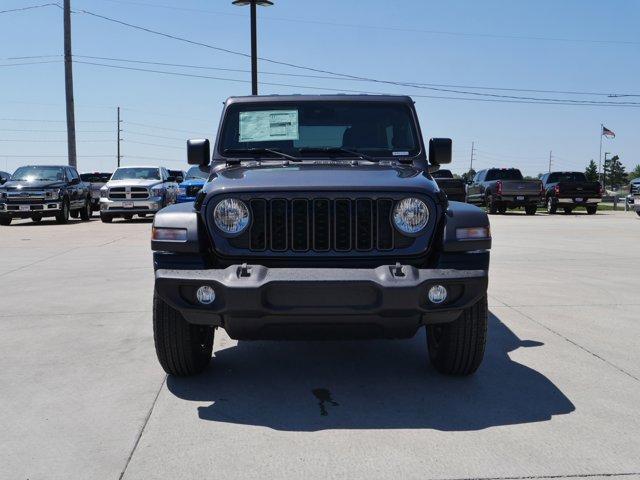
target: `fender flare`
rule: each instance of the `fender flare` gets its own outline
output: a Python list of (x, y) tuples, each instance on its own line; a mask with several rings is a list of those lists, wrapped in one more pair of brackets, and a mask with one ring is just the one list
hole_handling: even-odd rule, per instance
[(483, 239), (465, 240), (459, 240), (456, 235), (457, 228), (484, 227), (490, 228), (489, 217), (484, 210), (476, 206), (460, 202), (451, 201), (445, 215), (446, 222), (443, 235), (443, 251), (448, 252), (459, 252), (483, 250), (489, 250), (491, 247), (491, 237)]

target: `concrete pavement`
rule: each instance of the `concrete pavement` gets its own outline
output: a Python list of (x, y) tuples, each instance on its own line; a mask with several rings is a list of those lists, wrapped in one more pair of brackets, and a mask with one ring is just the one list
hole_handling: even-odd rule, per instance
[(475, 377), (465, 379), (440, 377), (427, 363), (424, 332), (408, 341), (350, 342), (235, 342), (220, 331), (216, 332), (215, 357), (206, 373), (190, 379), (166, 378), (155, 359), (151, 327), (152, 274), (148, 222), (83, 223), (74, 221), (64, 227), (44, 220), (40, 226), (24, 221), (0, 229), (0, 362), (0, 478), (60, 479), (251, 478), (408, 478), (430, 479), (507, 478), (640, 478), (640, 360), (637, 286), (640, 282), (639, 219), (634, 213), (606, 212), (596, 215), (508, 215), (491, 217), (494, 241), (490, 279), (490, 330), (486, 359)]

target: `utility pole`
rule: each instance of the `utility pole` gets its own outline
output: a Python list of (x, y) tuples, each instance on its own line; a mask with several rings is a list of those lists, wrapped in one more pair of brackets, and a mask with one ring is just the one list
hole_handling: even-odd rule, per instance
[(71, 36), (71, 13), (70, 0), (64, 0), (63, 14), (64, 18), (64, 54), (65, 76), (66, 109), (67, 131), (68, 157), (68, 162), (70, 166), (77, 167), (75, 123), (73, 84), (72, 59)]
[(469, 171), (470, 173), (473, 169), (473, 164), (475, 149), (475, 143), (476, 142), (472, 141), (472, 145), (470, 159), (470, 166)]
[(552, 151), (550, 151), (549, 154), (549, 162), (548, 173), (551, 173), (552, 159)]
[(120, 112), (120, 108), (118, 105), (117, 110), (117, 166), (119, 169), (121, 162), (121, 131), (122, 133), (121, 126)]

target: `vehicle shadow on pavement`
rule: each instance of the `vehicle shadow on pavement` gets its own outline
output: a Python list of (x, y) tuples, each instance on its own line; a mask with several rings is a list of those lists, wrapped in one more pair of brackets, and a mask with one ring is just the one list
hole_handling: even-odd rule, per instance
[(556, 415), (568, 414), (576, 409), (571, 401), (544, 375), (509, 358), (508, 354), (516, 349), (544, 345), (538, 342), (521, 340), (494, 315), (490, 315), (489, 338), (484, 361), (475, 376), (464, 378), (446, 377), (439, 374), (428, 364), (424, 330), (411, 340), (348, 342), (240, 342), (235, 346), (217, 351), (208, 370), (199, 376), (188, 378), (168, 377), (168, 389), (179, 398), (199, 402), (213, 402), (210, 406), (198, 406), (199, 417), (204, 420), (247, 425), (263, 426), (282, 431), (315, 431), (329, 429), (433, 429), (445, 431), (469, 431), (496, 426), (545, 421)]

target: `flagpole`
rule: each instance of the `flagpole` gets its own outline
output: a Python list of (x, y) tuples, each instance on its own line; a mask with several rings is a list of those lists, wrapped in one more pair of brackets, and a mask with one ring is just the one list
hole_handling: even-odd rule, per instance
[(603, 128), (603, 124), (601, 124), (600, 129), (600, 145), (599, 162), (598, 166), (599, 174), (599, 179), (602, 184), (602, 146)]

